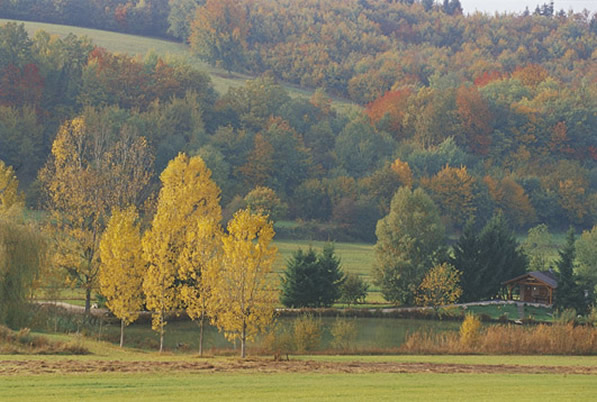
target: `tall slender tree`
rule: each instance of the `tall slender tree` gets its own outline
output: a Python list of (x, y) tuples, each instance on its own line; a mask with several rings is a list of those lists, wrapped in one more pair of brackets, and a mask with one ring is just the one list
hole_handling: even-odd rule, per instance
[(124, 328), (137, 319), (143, 304), (143, 292), (142, 286), (146, 265), (143, 259), (140, 228), (139, 223), (139, 217), (135, 207), (131, 206), (125, 210), (114, 208), (110, 219), (100, 241), (100, 257), (101, 261), (99, 274), (100, 292), (107, 300), (107, 305), (114, 315), (121, 320), (120, 347), (124, 345)]
[(271, 244), (274, 236), (273, 225), (265, 215), (253, 214), (247, 210), (239, 210), (229, 223), (227, 229), (228, 234), (222, 238), (223, 261), (215, 289), (213, 290), (214, 300), (217, 304), (217, 326), (224, 331), (226, 337), (230, 340), (240, 339), (241, 345), (241, 358), (246, 357), (246, 343), (270, 324), (273, 318), (274, 308), (278, 298), (278, 293), (270, 275), (277, 253), (276, 247)]
[[(220, 190), (211, 179), (211, 173), (201, 158), (197, 156), (190, 158), (182, 153), (170, 162), (160, 177), (162, 185), (159, 195), (157, 210), (152, 223), (151, 229), (147, 231), (143, 239), (144, 256), (148, 263), (148, 269), (143, 285), (146, 296), (147, 308), (153, 312), (152, 328), (160, 333), (160, 351), (162, 351), (166, 316), (181, 304), (181, 291), (190, 284), (181, 279), (196, 279), (201, 271), (201, 264), (205, 262), (205, 256), (196, 254), (187, 247), (196, 246), (201, 236), (209, 238), (209, 233), (199, 233), (208, 226), (201, 226), (200, 221), (206, 219), (210, 222), (218, 222), (221, 216), (220, 197)], [(191, 295), (185, 291), (188, 302)], [(211, 224), (210, 229), (215, 227)], [(196, 252), (201, 253), (203, 249)]]
[(576, 251), (575, 246), (576, 241), (574, 229), (571, 227), (567, 233), (565, 246), (559, 252), (559, 257), (555, 264), (558, 274), (558, 285), (554, 300), (554, 307), (558, 310), (563, 310), (569, 308), (573, 308), (578, 312), (583, 312), (587, 309), (582, 288), (576, 283), (575, 266)]

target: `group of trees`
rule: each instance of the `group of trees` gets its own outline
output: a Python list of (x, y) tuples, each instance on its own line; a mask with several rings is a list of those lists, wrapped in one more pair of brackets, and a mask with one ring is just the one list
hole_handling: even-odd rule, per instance
[(153, 36), (172, 37), (168, 35), (170, 7), (169, 1), (161, 0), (88, 0), (84, 1), (70, 0), (12, 0), (0, 2), (0, 18), (5, 18), (21, 20), (36, 21), (92, 28), (143, 35)]
[[(200, 354), (202, 351), (204, 322), (207, 317), (224, 332), (230, 340), (239, 339), (241, 343), (241, 356), (246, 357), (246, 342), (270, 324), (277, 295), (269, 276), (277, 251), (271, 244), (274, 233), (272, 225), (267, 216), (245, 210), (238, 211), (230, 221), (225, 232), (220, 226), (221, 219), (220, 192), (203, 160), (197, 156), (189, 158), (183, 153), (170, 162), (160, 177), (162, 183), (151, 225), (141, 234), (140, 219), (133, 205), (122, 211), (116, 204), (100, 242), (99, 275), (101, 292), (107, 299), (107, 305), (122, 322), (121, 328), (135, 319), (142, 305), (153, 313), (152, 328), (160, 333), (160, 352), (162, 349), (166, 318), (180, 309), (185, 309), (190, 318), (200, 320)], [(124, 337), (121, 331), (121, 346)]]
[(246, 71), (257, 75), (270, 70), (280, 79), (311, 88), (322, 87), (332, 94), (348, 97), (358, 103), (370, 102), (388, 90), (406, 86), (430, 86), (441, 81), (443, 85), (481, 79), (486, 74), (512, 73), (519, 66), (531, 63), (541, 64), (559, 79), (580, 78), (583, 73), (589, 72), (595, 46), (595, 30), (597, 20), (588, 13), (573, 13), (559, 12), (555, 18), (552, 12), (494, 15), (481, 14), (463, 15), (458, 1), (432, 2), (375, 0), (364, 2), (359, 0), (343, 1), (336, 0), (296, 2), (290, 1), (225, 1), (207, 0), (203, 2), (181, 1), (192, 16), (183, 21), (176, 19), (176, 26), (171, 28), (207, 61), (225, 68)]
[(228, 220), (239, 207), (264, 204), (276, 219), (296, 219), (324, 223), (331, 228), (324, 237), (375, 241), (375, 222), (389, 212), (391, 196), (401, 185), (424, 189), (439, 207), (440, 218), (450, 232), (461, 231), (468, 220), (474, 218), (480, 228), (499, 210), (517, 231), (541, 222), (560, 230), (572, 224), (586, 229), (594, 226), (597, 206), (595, 152), (595, 84), (590, 81), (559, 81), (538, 65), (527, 65), (510, 74), (490, 74), (474, 83), (450, 86), (447, 82), (392, 90), (368, 105), (363, 113), (337, 114), (324, 90), (317, 90), (310, 99), (290, 97), (286, 90), (270, 76), (260, 77), (219, 96), (206, 76), (181, 61), (163, 61), (153, 53), (136, 59), (94, 48), (88, 39), (71, 36), (62, 39), (40, 32), (30, 39), (22, 25), (8, 24), (0, 28), (2, 58), (0, 72), (0, 158), (13, 167), (27, 195), (28, 205), (36, 207), (42, 200), (37, 173), (51, 154), (52, 145), (62, 123), (83, 115), (87, 123), (110, 136), (146, 137), (147, 151), (154, 160), (146, 192), (156, 192), (158, 174), (179, 151), (201, 155), (221, 187), (224, 219)]
[(459, 239), (449, 250), (446, 244), (445, 229), (439, 217), (438, 208), (430, 197), (421, 189), (411, 190), (404, 185), (394, 195), (389, 213), (377, 225), (376, 263), (374, 271), (375, 280), (386, 300), (407, 305), (419, 304), (435, 306), (452, 303), (459, 299), (468, 302), (504, 297), (502, 283), (528, 271), (554, 269), (559, 281), (555, 297), (555, 305), (557, 309), (573, 308), (582, 313), (594, 302), (597, 295), (595, 237), (597, 225), (590, 231), (584, 231), (577, 242), (574, 238), (574, 228), (569, 230), (567, 241), (559, 253), (559, 257), (553, 265), (546, 262), (545, 248), (553, 246), (547, 227), (540, 225), (529, 230), (529, 236), (523, 244), (519, 244), (503, 215), (496, 215), (479, 230), (471, 220), (467, 223)]

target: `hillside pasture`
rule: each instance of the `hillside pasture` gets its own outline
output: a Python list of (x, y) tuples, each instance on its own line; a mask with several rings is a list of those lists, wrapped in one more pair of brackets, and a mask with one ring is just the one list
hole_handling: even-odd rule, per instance
[[(39, 22), (10, 20), (0, 18), (0, 25), (8, 22), (23, 23), (27, 32), (32, 37), (37, 31), (41, 30), (60, 37), (64, 37), (70, 33), (80, 36), (87, 36), (98, 46), (115, 53), (123, 53), (133, 56), (145, 57), (148, 53), (153, 52), (166, 60), (171, 59), (183, 60), (197, 69), (206, 73), (210, 76), (215, 89), (221, 94), (226, 93), (229, 88), (243, 86), (247, 80), (256, 78), (245, 74), (235, 73), (230, 74), (225, 70), (210, 66), (192, 54), (188, 45), (181, 43), (167, 40), (100, 30)], [(304, 89), (291, 85), (284, 85), (290, 96), (308, 98), (312, 95), (313, 91), (308, 89)], [(355, 104), (335, 98), (332, 105), (339, 111), (344, 112), (361, 108)]]

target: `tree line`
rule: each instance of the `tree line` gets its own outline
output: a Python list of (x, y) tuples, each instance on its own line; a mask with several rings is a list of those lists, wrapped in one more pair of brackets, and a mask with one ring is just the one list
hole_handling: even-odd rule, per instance
[(229, 219), (237, 208), (254, 203), (268, 203), (278, 219), (316, 222), (323, 230), (322, 238), (375, 241), (375, 223), (389, 211), (391, 197), (401, 184), (425, 190), (437, 205), (449, 232), (460, 232), (471, 217), (482, 227), (499, 210), (516, 230), (524, 230), (542, 222), (554, 230), (564, 230), (570, 225), (591, 229), (597, 216), (596, 117), (595, 83), (587, 80), (575, 89), (549, 75), (540, 65), (528, 65), (509, 75), (489, 75), (472, 86), (407, 88), (388, 92), (360, 111), (337, 113), (329, 96), (320, 88), (309, 98), (293, 98), (272, 76), (263, 76), (218, 95), (208, 77), (180, 60), (165, 60), (152, 53), (141, 59), (111, 53), (93, 46), (89, 39), (70, 36), (61, 39), (40, 31), (31, 39), (21, 25), (8, 24), (0, 28), (2, 59), (0, 71), (0, 159), (14, 168), (27, 197), (27, 205), (36, 208), (44, 202), (37, 174), (48, 158), (61, 124), (83, 116), (89, 128), (113, 143), (122, 138), (144, 137), (153, 162), (148, 168), (150, 186), (143, 191), (156, 193), (159, 172), (181, 151), (202, 156), (221, 187), (224, 219)]
[(376, 230), (377, 242), (375, 246), (376, 261), (373, 271), (374, 280), (386, 300), (399, 304), (410, 305), (419, 304), (437, 306), (449, 304), (458, 300), (470, 302), (500, 298), (506, 299), (503, 283), (530, 271), (552, 271), (559, 282), (554, 299), (554, 307), (558, 310), (573, 308), (580, 313), (586, 313), (589, 307), (595, 305), (597, 293), (596, 266), (597, 226), (583, 232), (580, 238), (576, 241), (574, 228), (570, 228), (564, 245), (560, 249), (557, 257), (552, 263), (546, 252), (553, 249), (553, 240), (545, 225), (540, 225), (529, 230), (527, 239), (521, 244), (502, 214), (496, 215), (478, 230), (473, 221), (468, 221), (457, 242), (448, 248), (445, 225), (441, 221), (439, 210), (429, 195), (420, 188), (413, 190), (402, 186), (393, 196), (389, 214), (378, 221)]

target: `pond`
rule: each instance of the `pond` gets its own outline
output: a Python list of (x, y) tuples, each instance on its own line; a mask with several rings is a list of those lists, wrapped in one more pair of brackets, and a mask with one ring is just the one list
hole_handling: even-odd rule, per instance
[[(388, 349), (401, 346), (409, 334), (418, 331), (457, 331), (460, 325), (459, 321), (445, 321), (391, 318), (362, 318), (346, 318), (356, 321), (357, 334), (353, 347), (357, 349)], [(167, 350), (193, 351), (198, 349), (199, 327), (196, 322), (188, 321), (171, 321), (166, 325), (164, 341)], [(159, 345), (159, 336), (156, 332), (152, 331), (149, 323), (133, 324), (125, 329), (125, 345), (147, 349), (157, 349)], [(213, 327), (207, 326), (205, 332), (204, 348), (207, 350), (212, 349), (234, 349), (234, 344), (226, 340), (223, 334)], [(324, 317), (320, 319), (323, 328), (320, 350), (329, 348), (332, 337), (330, 329), (337, 318)], [(101, 339), (116, 343), (119, 339), (119, 325), (107, 325), (102, 330)], [(290, 326), (296, 318), (284, 317), (278, 319), (278, 326)], [(260, 343), (258, 338), (255, 343), (249, 344), (249, 347)]]

